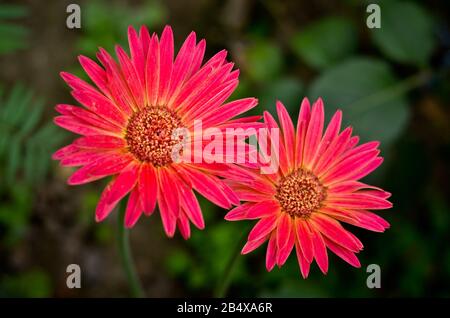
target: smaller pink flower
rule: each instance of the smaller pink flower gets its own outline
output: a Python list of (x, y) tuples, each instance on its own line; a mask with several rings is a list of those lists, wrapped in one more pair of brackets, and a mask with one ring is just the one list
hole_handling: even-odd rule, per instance
[[(276, 173), (264, 175), (255, 170), (244, 168), (228, 182), (238, 195), (241, 201), (248, 201), (228, 212), (225, 219), (230, 221), (245, 220), (259, 220), (248, 235), (248, 240), (242, 250), (242, 254), (247, 254), (267, 241), (266, 268), (270, 272), (275, 265), (282, 266), (294, 248), (303, 278), (308, 276), (311, 263), (315, 260), (324, 275), (328, 270), (328, 250), (334, 253), (354, 267), (360, 267), (360, 263), (355, 254), (362, 250), (363, 246), (359, 239), (340, 224), (342, 222), (377, 232), (383, 232), (390, 225), (383, 219), (369, 210), (391, 209), (392, 205), (387, 199), (391, 194), (379, 188), (357, 181), (376, 169), (384, 161), (379, 155), (379, 142), (374, 141), (358, 145), (359, 138), (352, 135), (352, 127), (347, 127), (340, 133), (342, 112), (337, 110), (324, 133), (324, 107), (321, 98), (311, 108), (309, 101), (304, 99), (301, 106), (296, 131), (288, 113), (283, 104), (277, 101), (277, 112), (281, 127), (278, 162), (280, 167)], [(278, 124), (270, 114), (265, 111), (264, 118), (267, 128), (278, 128)]]

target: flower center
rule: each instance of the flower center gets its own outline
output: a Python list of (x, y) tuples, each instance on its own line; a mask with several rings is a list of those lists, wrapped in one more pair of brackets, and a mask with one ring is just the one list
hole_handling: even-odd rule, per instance
[(147, 107), (133, 114), (129, 120), (126, 130), (126, 134), (125, 138), (130, 152), (140, 161), (152, 163), (155, 167), (163, 166), (172, 163), (172, 148), (180, 141), (172, 137), (174, 130), (182, 127), (181, 121), (175, 112), (163, 106), (147, 106)]
[(283, 212), (287, 213), (292, 217), (300, 217), (305, 218), (309, 217), (311, 213), (319, 209), (326, 196), (326, 189), (315, 175), (308, 171), (303, 169), (298, 169), (282, 179), (278, 186), (275, 197), (279, 202)]

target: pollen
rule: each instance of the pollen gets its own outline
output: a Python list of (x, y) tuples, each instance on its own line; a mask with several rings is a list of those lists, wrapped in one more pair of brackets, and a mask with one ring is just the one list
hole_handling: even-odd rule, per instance
[(168, 164), (172, 163), (172, 149), (180, 141), (173, 137), (174, 130), (178, 128), (182, 128), (182, 124), (181, 120), (174, 111), (164, 106), (148, 106), (133, 114), (130, 118), (126, 129), (126, 133), (125, 137), (129, 150), (139, 161), (152, 164), (156, 167), (164, 166)]
[(317, 210), (321, 207), (323, 201), (326, 197), (326, 188), (321, 184), (319, 179), (312, 172), (302, 169), (298, 169), (282, 179), (277, 188), (277, 191), (275, 197), (279, 202), (283, 212), (287, 213), (292, 217), (308, 218), (310, 214)]

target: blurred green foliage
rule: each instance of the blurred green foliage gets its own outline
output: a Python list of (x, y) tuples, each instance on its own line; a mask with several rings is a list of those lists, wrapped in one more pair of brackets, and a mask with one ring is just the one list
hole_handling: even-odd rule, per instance
[(358, 43), (357, 38), (358, 33), (356, 27), (351, 20), (341, 17), (328, 17), (315, 22), (296, 32), (292, 37), (291, 44), (294, 51), (307, 65), (319, 69), (323, 69), (331, 66), (335, 63), (342, 60), (355, 52)]
[(398, 62), (420, 66), (426, 66), (436, 46), (436, 41), (434, 23), (433, 18), (418, 4), (407, 1), (381, 1), (382, 15), (382, 27), (371, 32), (375, 45), (388, 57)]
[(17, 5), (0, 4), (0, 54), (11, 53), (19, 49), (27, 48), (27, 40), (28, 32), (27, 28), (20, 24), (19, 24), (17, 20), (23, 18), (28, 15), (28, 10), (25, 6)]
[(38, 298), (47, 297), (51, 296), (52, 288), (50, 279), (45, 271), (36, 269), (34, 269), (23, 273), (16, 276), (8, 276), (0, 280), (0, 297), (23, 297)]
[(64, 134), (57, 132), (57, 127), (51, 122), (41, 123), (44, 104), (42, 100), (36, 99), (32, 91), (19, 84), (13, 87), (10, 94), (6, 96), (0, 91), (0, 159), (2, 174), (1, 181), (11, 184), (15, 182), (18, 177), (22, 179), (29, 185), (34, 185), (43, 179), (46, 175), (50, 167), (49, 156), (62, 141)]
[(381, 60), (364, 57), (358, 57), (346, 61), (325, 71), (315, 79), (310, 88), (308, 95), (314, 100), (319, 97), (324, 98), (329, 115), (335, 112), (337, 108), (343, 109), (345, 124), (353, 126), (355, 133), (361, 135), (362, 141), (380, 140), (384, 147), (388, 147), (404, 131), (409, 115), (409, 110), (404, 91), (398, 88), (398, 80), (387, 63)]
[(142, 25), (146, 25), (151, 29), (161, 25), (165, 20), (167, 14), (165, 6), (163, 6), (161, 1), (153, 0), (144, 1), (140, 6), (132, 6), (125, 4), (112, 4), (111, 1), (102, 0), (98, 1), (89, 1), (83, 8), (83, 27), (82, 29), (83, 35), (77, 43), (78, 49), (77, 53), (89, 55), (94, 54), (100, 46), (113, 53), (115, 44), (126, 44), (127, 34), (126, 30), (130, 25), (138, 29)]

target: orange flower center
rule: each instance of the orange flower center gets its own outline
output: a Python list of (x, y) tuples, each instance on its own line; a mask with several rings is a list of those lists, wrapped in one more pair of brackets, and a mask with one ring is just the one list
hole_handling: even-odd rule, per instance
[(178, 139), (172, 137), (175, 129), (183, 127), (181, 121), (175, 112), (164, 106), (147, 106), (147, 107), (133, 114), (129, 120), (126, 130), (125, 138), (130, 152), (140, 161), (152, 163), (156, 167), (163, 166), (172, 163), (172, 152), (173, 146), (179, 143)]
[(302, 169), (298, 169), (282, 179), (278, 186), (275, 197), (279, 202), (283, 212), (287, 213), (292, 217), (300, 217), (305, 218), (309, 217), (311, 213), (319, 209), (323, 201), (326, 197), (326, 189), (315, 175), (309, 171)]

